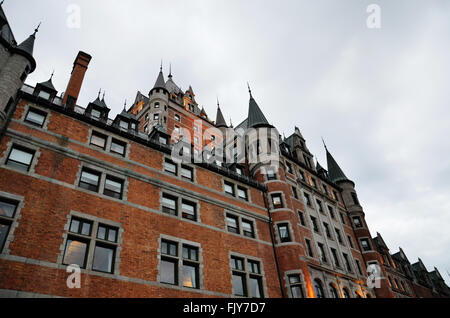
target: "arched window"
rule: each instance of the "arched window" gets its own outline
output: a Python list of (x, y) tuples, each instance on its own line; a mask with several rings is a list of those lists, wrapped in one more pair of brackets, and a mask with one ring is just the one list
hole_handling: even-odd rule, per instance
[(350, 295), (350, 294), (347, 288), (343, 288), (344, 299), (345, 298), (351, 298)]
[(319, 279), (315, 279), (317, 280), (314, 280), (314, 288), (316, 296), (316, 298), (325, 298), (323, 287), (321, 281)]
[(329, 284), (329, 293), (331, 298), (340, 298), (336, 289), (332, 284)]

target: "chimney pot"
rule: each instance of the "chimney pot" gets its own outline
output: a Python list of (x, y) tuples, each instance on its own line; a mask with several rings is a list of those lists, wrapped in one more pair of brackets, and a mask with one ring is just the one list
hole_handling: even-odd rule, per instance
[(73, 69), (71, 75), (65, 94), (63, 98), (63, 103), (71, 107), (71, 108), (75, 108), (76, 104), (81, 88), (84, 78), (87, 69), (89, 64), (92, 57), (88, 54), (84, 52), (80, 51), (79, 52), (74, 62)]

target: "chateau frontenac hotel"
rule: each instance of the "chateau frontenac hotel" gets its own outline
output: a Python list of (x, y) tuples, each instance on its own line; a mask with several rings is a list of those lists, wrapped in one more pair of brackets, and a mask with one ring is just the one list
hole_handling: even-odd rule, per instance
[[(450, 297), (450, 291), (438, 270), (428, 271), (421, 259), (412, 264), (402, 249), (393, 254), (379, 233), (373, 237), (365, 220), (365, 213), (358, 199), (354, 182), (348, 178), (326, 147), (327, 169), (316, 163), (299, 128), (295, 127), (291, 136), (268, 140), (267, 144), (276, 150), (278, 165), (275, 170), (264, 162), (249, 161), (248, 154), (266, 142), (258, 140), (255, 149), (244, 135), (244, 158), (224, 161), (214, 150), (222, 145), (234, 147), (237, 143), (228, 131), (273, 130), (256, 100), (264, 100), (250, 91), (247, 118), (234, 128), (226, 122), (218, 104), (215, 121), (210, 119), (203, 108), (199, 108), (192, 87), (182, 92), (170, 72), (166, 77), (161, 67), (147, 94), (138, 93), (134, 103), (112, 119), (109, 115), (110, 108), (100, 92), (87, 106), (76, 104), (92, 57), (81, 51), (76, 55), (70, 79), (64, 92), (56, 90), (50, 77), (32, 87), (24, 82), (37, 66), (33, 53), (37, 30), (21, 43), (16, 41), (4, 11), (0, 5), (0, 297), (185, 297), (336, 298)], [(183, 156), (191, 158), (208, 152), (214, 155), (214, 161), (176, 160), (173, 149), (181, 145)], [(81, 273), (78, 287), (71, 285), (69, 276), (77, 272), (78, 267)]]

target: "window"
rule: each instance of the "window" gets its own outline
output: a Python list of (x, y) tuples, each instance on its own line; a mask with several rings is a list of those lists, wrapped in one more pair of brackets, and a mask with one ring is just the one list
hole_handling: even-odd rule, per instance
[(314, 254), (312, 249), (310, 240), (306, 239), (305, 240), (308, 254), (309, 255), (307, 256), (314, 257)]
[(148, 125), (145, 125), (143, 129), (145, 131), (143, 132), (148, 132)]
[(213, 135), (211, 135), (211, 141), (215, 141), (216, 137)]
[(352, 272), (352, 270), (349, 259), (348, 260), (348, 255), (344, 253), (343, 252), (343, 256), (346, 268), (348, 272)]
[(0, 253), (2, 252), (12, 224), (13, 223), (17, 208), (17, 204), (16, 202), (0, 198)]
[(310, 217), (313, 229), (315, 232), (319, 233), (319, 229), (317, 223), (317, 221), (315, 217), (312, 216)]
[(17, 145), (14, 145), (12, 148), (8, 158), (6, 162), (6, 165), (25, 171), (28, 171), (31, 165), (32, 160), (34, 156), (34, 151), (28, 149)]
[(39, 126), (37, 127), (42, 127), (45, 121), (47, 114), (44, 112), (37, 110), (33, 108), (30, 108), (25, 118), (25, 121), (34, 125)]
[(168, 172), (172, 174), (177, 175), (177, 166), (174, 162), (169, 159), (166, 158), (164, 162), (164, 171)]
[(311, 180), (313, 187), (317, 189), (317, 183), (315, 179), (313, 178), (311, 178)]
[(237, 174), (242, 175), (243, 175), (243, 173), (242, 168), (238, 167), (236, 167), (235, 170)]
[(338, 267), (340, 267), (340, 263), (337, 253), (336, 249), (332, 248), (331, 249), (331, 250), (335, 266)]
[(335, 200), (338, 201), (339, 201), (339, 198), (337, 192), (333, 190), (333, 195)]
[(357, 259), (355, 259), (356, 264), (357, 266), (358, 272), (360, 275), (364, 275), (363, 274), (360, 261)]
[(177, 216), (177, 200), (175, 197), (165, 194), (163, 194), (162, 201), (162, 212), (165, 213)]
[(302, 211), (298, 211), (299, 219), (300, 219), (300, 223), (302, 226), (306, 226), (305, 224), (304, 215)]
[(322, 207), (322, 202), (320, 200), (316, 200), (316, 201), (318, 208), (319, 212), (324, 213), (323, 206)]
[(325, 194), (328, 195), (329, 193), (328, 194), (328, 189), (326, 184), (322, 184), (323, 189)]
[(180, 132), (180, 127), (175, 126), (174, 129), (175, 133), (179, 134)]
[(319, 258), (325, 263), (327, 263), (327, 259), (323, 244), (322, 243), (318, 243), (319, 251)]
[(268, 181), (273, 180), (277, 179), (276, 178), (276, 175), (274, 171), (270, 169), (268, 169), (267, 172), (267, 179)]
[(110, 151), (114, 153), (121, 154), (119, 155), (125, 156), (126, 143), (120, 141), (114, 138), (112, 138), (111, 146)]
[(198, 289), (199, 287), (199, 267), (198, 248), (187, 245), (183, 245), (183, 256), (182, 254), (183, 261), (182, 265), (183, 265), (182, 271), (183, 279), (183, 287), (186, 287)]
[(106, 176), (105, 181), (104, 194), (111, 197), (119, 199), (122, 199), (123, 181), (119, 179), (110, 176)]
[(157, 101), (154, 105), (154, 108), (159, 108), (160, 106), (160, 105)]
[(92, 109), (91, 112), (91, 117), (97, 119), (99, 119), (101, 115), (101, 112), (95, 109)]
[(360, 242), (361, 242), (361, 246), (364, 251), (368, 251), (371, 250), (370, 243), (369, 245), (369, 240), (367, 239), (361, 239)]
[(147, 121), (149, 118), (149, 113), (146, 113), (144, 119), (144, 121)]
[(292, 187), (292, 191), (295, 199), (298, 199), (298, 195), (297, 190), (293, 185)]
[(166, 137), (160, 136), (159, 137), (159, 143), (164, 144), (166, 144), (167, 146), (168, 141)]
[(325, 298), (325, 297), (321, 281), (317, 279), (315, 279), (314, 282), (314, 289), (316, 297), (317, 298)]
[(239, 234), (239, 231), (238, 218), (234, 216), (230, 215), (227, 214), (226, 219), (227, 226), (227, 230), (230, 232)]
[(329, 213), (331, 217), (331, 218), (335, 219), (334, 209), (330, 206), (328, 206)]
[(182, 165), (181, 168), (181, 177), (188, 180), (193, 181), (193, 169), (190, 167)]
[(286, 161), (286, 164), (287, 172), (291, 174), (293, 173), (292, 167), (291, 163)]
[(101, 134), (94, 131), (92, 134), (90, 142), (91, 145), (94, 145), (101, 148), (101, 149), (105, 149), (106, 144), (107, 136)]
[(159, 120), (159, 113), (155, 113), (153, 117), (153, 120)]
[(301, 170), (299, 170), (300, 179), (301, 181), (305, 181), (305, 175), (303, 171)]
[(173, 242), (163, 240), (161, 244), (161, 252), (160, 275), (160, 282), (173, 285), (178, 285), (178, 244)]
[(68, 265), (75, 264), (83, 268), (87, 268), (87, 259), (89, 255), (89, 251), (93, 249), (92, 258), (92, 270), (101, 272), (110, 273), (114, 272), (115, 257), (118, 238), (118, 228), (100, 223), (97, 226), (97, 233), (92, 232), (96, 227), (95, 222), (81, 218), (76, 217), (72, 217), (69, 228), (63, 260), (63, 264)]
[(289, 232), (288, 224), (279, 224), (278, 226), (278, 230), (280, 238), (280, 242), (284, 243), (286, 242), (290, 242), (291, 240)]
[(50, 94), (47, 92), (40, 90), (42, 91), (39, 91), (38, 97), (48, 100), (50, 98)]
[(342, 238), (341, 233), (339, 229), (335, 228), (335, 231), (338, 242), (342, 244), (343, 240), (342, 242)]
[(174, 117), (175, 120), (179, 122), (181, 122), (181, 119), (179, 115), (177, 114), (175, 114)]
[(311, 202), (309, 194), (305, 193), (304, 194), (305, 201), (308, 206), (311, 206)]
[(345, 298), (351, 298), (350, 295), (350, 294), (347, 288), (343, 288), (344, 299)]
[(336, 289), (332, 284), (329, 284), (329, 293), (331, 298), (340, 298)]
[(233, 196), (235, 195), (234, 186), (232, 183), (225, 181), (224, 180), (225, 193), (229, 194)]
[(349, 242), (350, 247), (353, 248), (354, 248), (353, 242), (351, 238), (352, 237), (348, 235), (347, 237)]
[(341, 220), (343, 224), (346, 224), (345, 219), (345, 217), (343, 213), (340, 213)]
[(304, 296), (301, 277), (299, 274), (295, 274), (293, 275), (289, 275), (288, 278), (289, 284), (289, 288), (291, 292), (292, 298), (304, 298)]
[(353, 222), (356, 228), (361, 228), (362, 226), (361, 220), (360, 217), (353, 217)]
[(250, 237), (253, 238), (255, 237), (253, 225), (254, 224), (250, 221), (248, 221), (243, 219), (242, 222), (242, 227), (244, 236)]
[(100, 180), (101, 173), (90, 169), (84, 168), (82, 169), (79, 185), (79, 187), (90, 191), (98, 192), (99, 188)]
[(246, 189), (239, 186), (237, 187), (238, 197), (241, 199), (248, 201), (247, 189), (246, 191)]
[(257, 261), (246, 259), (239, 257), (231, 256), (231, 260), (232, 278), (234, 295), (238, 296), (258, 298), (262, 298), (264, 297), (262, 280), (262, 276), (260, 267), (260, 263)]
[(185, 200), (182, 200), (182, 217), (191, 220), (196, 220), (196, 204), (194, 203), (189, 202)]
[(332, 238), (331, 233), (329, 227), (329, 225), (327, 223), (323, 222), (323, 224), (325, 231), (327, 237), (331, 239)]
[(273, 207), (274, 209), (283, 208), (283, 206), (281, 194), (272, 194), (272, 199)]
[(120, 120), (119, 124), (120, 128), (122, 128), (128, 130), (129, 126), (129, 123), (125, 121), (121, 120)]
[(351, 194), (354, 204), (359, 205), (359, 200), (358, 202), (357, 194), (354, 192), (351, 193)]

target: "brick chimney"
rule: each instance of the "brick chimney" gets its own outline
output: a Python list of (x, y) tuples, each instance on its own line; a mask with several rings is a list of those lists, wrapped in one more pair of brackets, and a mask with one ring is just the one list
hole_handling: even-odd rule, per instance
[(66, 104), (69, 108), (74, 108), (76, 104), (82, 84), (88, 65), (92, 57), (88, 54), (80, 51), (75, 59), (73, 69), (71, 75), (63, 100), (63, 104)]

